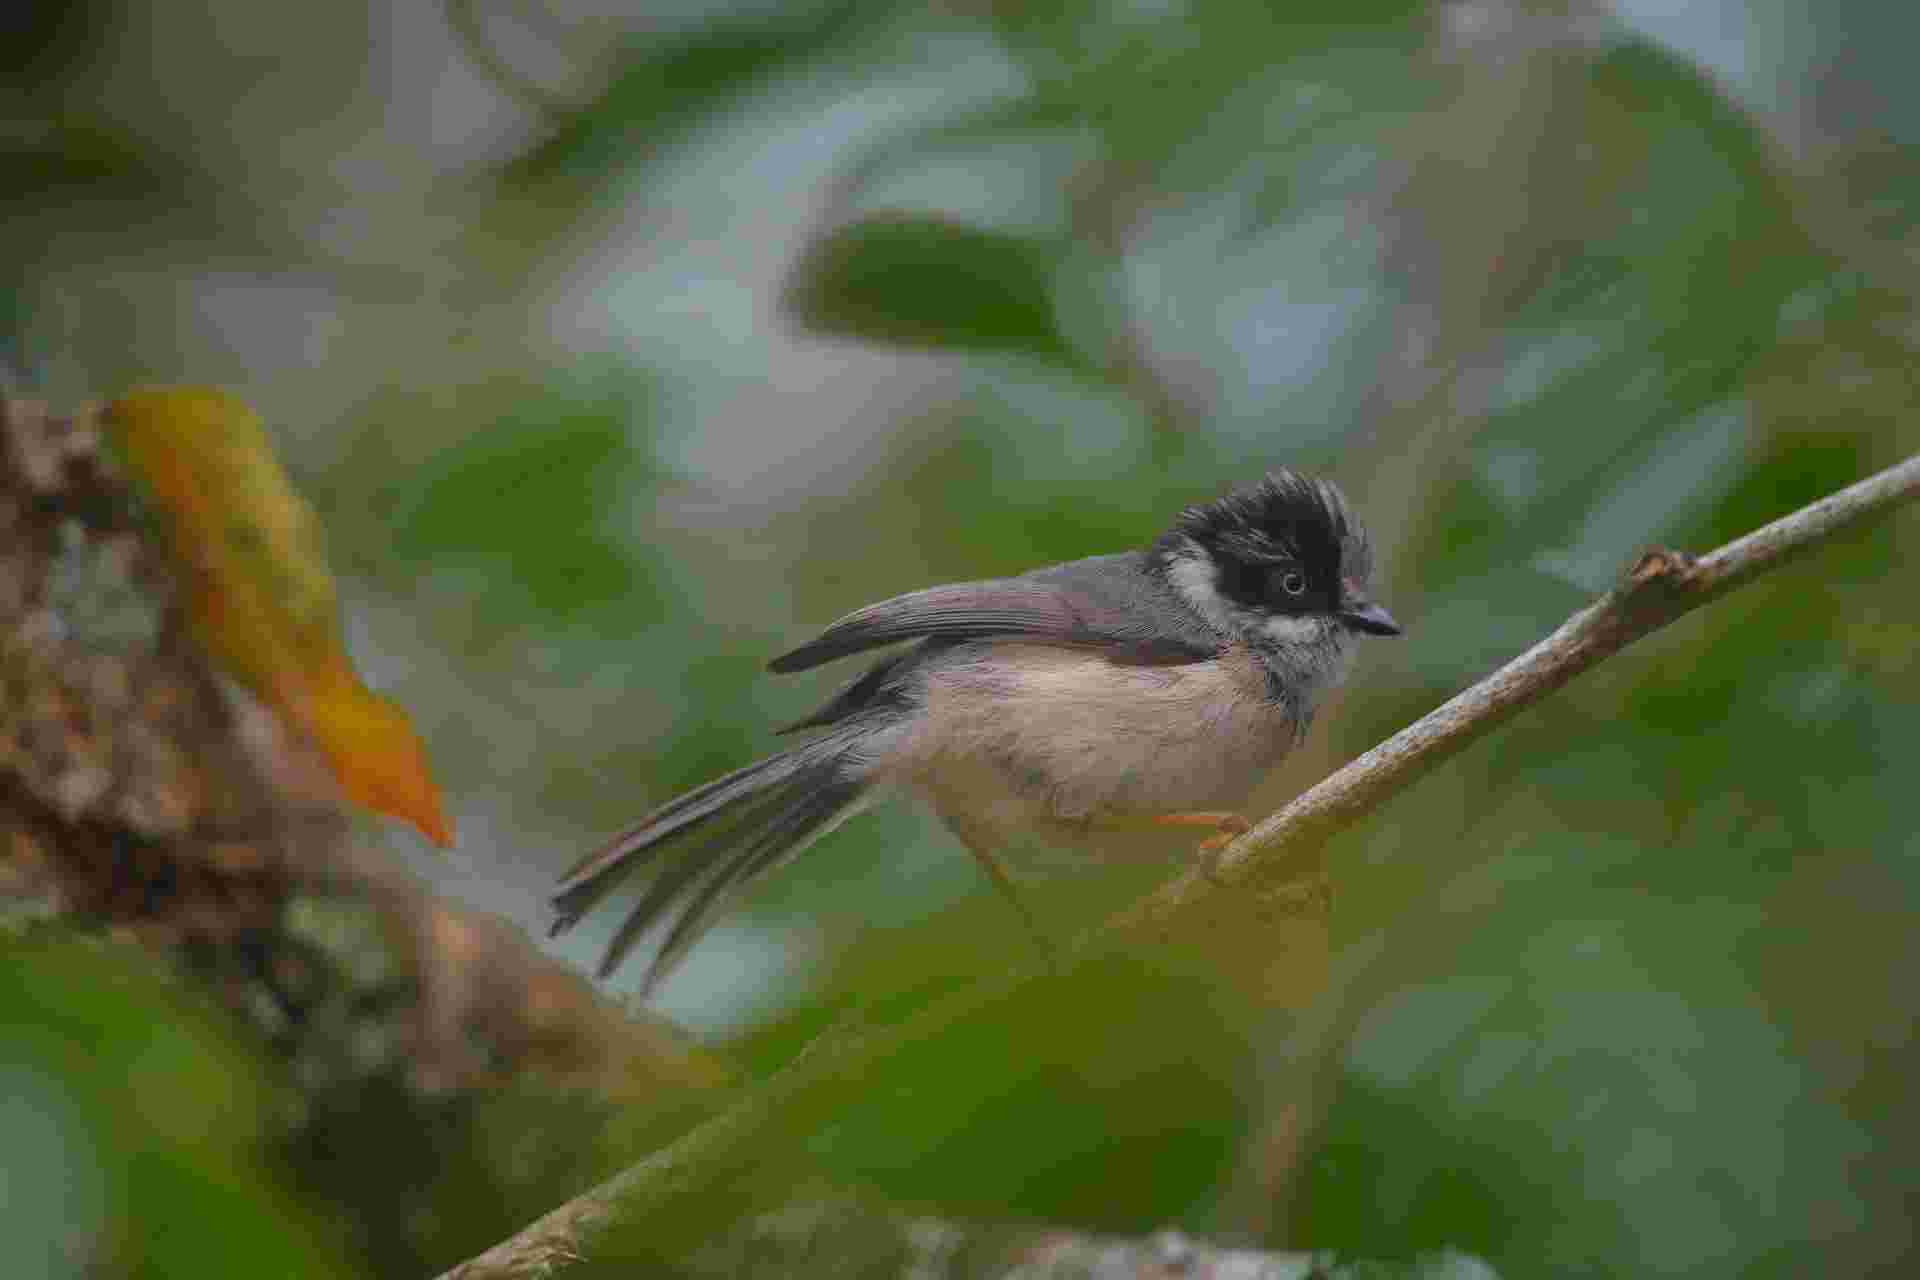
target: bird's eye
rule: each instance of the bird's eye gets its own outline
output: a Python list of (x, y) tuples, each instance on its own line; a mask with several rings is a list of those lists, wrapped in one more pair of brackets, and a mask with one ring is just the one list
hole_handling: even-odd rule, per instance
[(1303, 573), (1296, 569), (1289, 569), (1278, 575), (1277, 582), (1280, 590), (1289, 596), (1298, 597), (1305, 593), (1307, 586), (1307, 582)]

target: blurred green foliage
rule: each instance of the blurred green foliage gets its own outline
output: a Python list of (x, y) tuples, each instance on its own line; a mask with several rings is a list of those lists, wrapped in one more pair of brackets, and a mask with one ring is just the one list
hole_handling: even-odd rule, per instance
[[(426, 731), (468, 841), (458, 864), (416, 862), (449, 892), (539, 927), (543, 884), (600, 832), (760, 750), (840, 673), (765, 682), (759, 663), (825, 621), (882, 595), (1145, 542), (1176, 508), (1279, 461), (1331, 470), (1369, 518), (1406, 641), (1374, 647), (1291, 783), (1360, 750), (1536, 640), (1653, 541), (1705, 549), (1918, 449), (1912, 78), (1896, 57), (1920, 20), (1861, 2), (1587, 7), (1508, 3), (692, 4), (626, 24), (501, 1), (456, 5), (445, 29), (372, 8), (347, 36), (291, 16), (262, 26), (233, 3), (163, 19), (104, 3), (26, 29), (0, 142), (20, 252), (1, 275), (17, 350), (56, 392), (107, 394), (140, 379), (234, 382), (273, 420), (354, 584), (360, 658)], [(779, 1138), (767, 1164), (977, 1220), (1031, 1219), (1140, 1235), (1166, 1223), (1391, 1261), (1463, 1250), (1504, 1273), (1867, 1274), (1912, 1256), (1920, 842), (1908, 777), (1920, 721), (1920, 521), (1911, 514), (1838, 543), (1649, 640), (1506, 727), (1331, 847), (1333, 979), (1308, 1007), (1265, 1008), (1188, 953), (1098, 959), (948, 1028), (875, 1071), (867, 1106)], [(43, 1151), (76, 1169), (60, 1212), (114, 1273), (351, 1268), (339, 1238), (282, 1222), (368, 1221), (364, 1274), (415, 1274), (457, 1259), (663, 1139), (696, 1104), (611, 1126), (594, 1101), (510, 1096), (417, 1131), (405, 1096), (346, 1093), (286, 1124), (284, 1170), (253, 1155), (285, 1084), (203, 1012), (132, 1104), (60, 1065), (87, 1042), (108, 1074), (169, 1001), (83, 951), (10, 953), (0, 1063), (17, 1087), (0, 1178)], [(660, 1000), (756, 1071), (771, 1072), (847, 1007), (893, 1023), (974, 974), (1025, 959), (1026, 937), (943, 832), (899, 811), (855, 824), (761, 885)], [(1142, 867), (1045, 878), (1035, 897), (1063, 937), (1158, 874)], [(190, 1143), (142, 1100), (232, 1089), (214, 1141)], [(1311, 1079), (1331, 1081), (1292, 1163), (1274, 1134)], [(221, 1250), (185, 1226), (142, 1243), (137, 1222), (199, 1223), (218, 1212)], [(711, 1205), (715, 1233), (747, 1204)]]
[(1057, 325), (1045, 253), (1012, 237), (932, 220), (896, 215), (867, 218), (840, 234), (823, 239), (797, 267), (789, 299), (799, 322), (814, 331), (877, 341), (954, 350), (1012, 350), (1070, 362), (1070, 354)]
[(9, 941), (0, 953), (0, 1026), (6, 1027), (3, 1066), (7, 1140), (0, 1175), (10, 1274), (26, 1277), (70, 1275), (94, 1268), (108, 1274), (341, 1276), (353, 1274), (342, 1238), (323, 1205), (303, 1204), (285, 1171), (271, 1159), (270, 1137), (298, 1099), (218, 1013), (177, 983), (152, 974), (149, 962), (129, 949)]

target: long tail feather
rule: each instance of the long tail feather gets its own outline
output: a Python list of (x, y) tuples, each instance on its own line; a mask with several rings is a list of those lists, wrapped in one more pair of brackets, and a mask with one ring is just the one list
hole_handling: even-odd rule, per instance
[[(743, 797), (777, 784), (802, 765), (815, 743), (763, 759), (686, 792), (652, 812), (602, 846), (585, 856), (565, 873), (553, 896), (563, 915), (551, 931), (556, 934), (571, 926), (578, 913), (568, 919), (566, 903), (614, 872), (624, 869), (633, 855), (707, 819)], [(599, 898), (596, 892), (584, 903), (583, 910)]]
[(829, 735), (745, 767), (674, 799), (581, 860), (555, 888), (553, 934), (564, 932), (588, 912), (629, 873), (648, 863), (659, 863), (653, 877), (615, 933), (597, 970), (602, 978), (611, 973), (654, 924), (670, 920), (666, 939), (649, 965), (641, 987), (650, 992), (697, 941), (733, 891), (802, 848), (854, 810), (868, 782), (851, 749), (854, 734)]
[(827, 785), (794, 801), (771, 819), (752, 842), (728, 855), (722, 869), (685, 897), (684, 902), (643, 981), (642, 989), (650, 992), (679, 962), (710, 926), (733, 892), (798, 852), (856, 811), (863, 788), (859, 784)]

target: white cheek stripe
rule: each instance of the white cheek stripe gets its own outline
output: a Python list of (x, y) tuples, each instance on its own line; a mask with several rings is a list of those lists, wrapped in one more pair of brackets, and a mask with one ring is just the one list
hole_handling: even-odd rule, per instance
[(1192, 607), (1217, 629), (1232, 634), (1232, 617), (1217, 588), (1217, 571), (1204, 551), (1191, 543), (1168, 559), (1166, 572), (1169, 580)]

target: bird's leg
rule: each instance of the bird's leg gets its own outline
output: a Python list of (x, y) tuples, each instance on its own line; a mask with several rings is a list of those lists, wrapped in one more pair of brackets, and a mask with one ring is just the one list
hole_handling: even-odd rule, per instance
[(989, 831), (977, 824), (942, 811), (942, 818), (976, 861), (998, 893), (1006, 900), (1020, 918), (1042, 957), (1049, 967), (1057, 968), (1057, 953), (1052, 941), (1042, 932), (1039, 923), (1022, 898), (1017, 886), (993, 852), (994, 841)]

